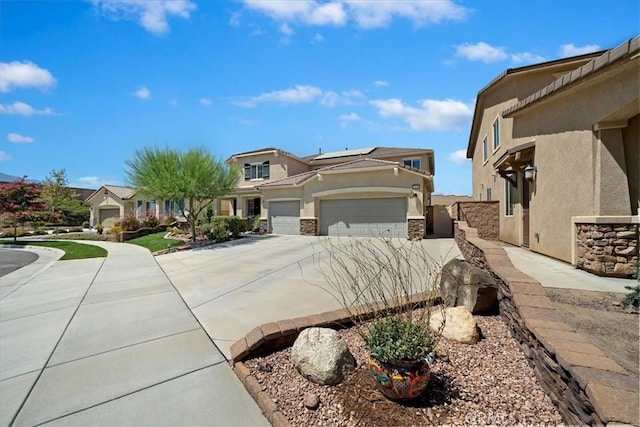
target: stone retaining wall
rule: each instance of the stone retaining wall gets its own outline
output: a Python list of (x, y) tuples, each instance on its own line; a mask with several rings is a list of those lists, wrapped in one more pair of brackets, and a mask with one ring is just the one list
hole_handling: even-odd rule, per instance
[(488, 240), (498, 240), (500, 232), (499, 224), (500, 220), (499, 211), (499, 201), (474, 201), (472, 202), (457, 202), (452, 205), (451, 214), (454, 220), (463, 221), (467, 222), (469, 226), (476, 229), (479, 237)]
[(500, 308), (501, 313), (507, 320), (512, 333), (546, 391), (557, 406), (566, 423), (572, 425), (602, 425), (610, 423), (623, 423), (640, 425), (640, 417), (638, 379), (608, 357), (573, 328), (560, 321), (553, 302), (549, 299), (540, 283), (516, 269), (501, 246), (497, 243), (478, 238), (477, 231), (461, 221), (455, 224), (457, 241), (461, 251), (467, 260), (490, 271), (498, 279)]
[(300, 218), (300, 234), (310, 236), (318, 236), (318, 220), (315, 218)]
[(592, 224), (578, 223), (576, 227), (576, 251), (578, 268), (600, 275), (607, 276), (630, 277), (637, 274), (638, 254), (638, 224)]

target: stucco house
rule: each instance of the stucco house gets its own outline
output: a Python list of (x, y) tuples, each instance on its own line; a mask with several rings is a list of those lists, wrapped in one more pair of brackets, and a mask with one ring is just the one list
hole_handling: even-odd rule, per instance
[(217, 201), (217, 212), (224, 215), (236, 215), (243, 218), (260, 217), (261, 227), (265, 232), (277, 234), (312, 235), (386, 236), (408, 238), (422, 238), (425, 233), (426, 206), (430, 205), (430, 195), (433, 190), (434, 154), (430, 149), (375, 147), (356, 149), (300, 157), (277, 148), (270, 147), (232, 155), (227, 161), (241, 170), (241, 179), (234, 193)]
[(472, 159), (474, 200), (498, 200), (500, 205), (500, 239), (573, 264), (598, 274), (627, 276), (633, 274), (638, 258), (638, 237), (640, 185), (640, 37), (636, 37), (613, 49), (519, 68), (507, 69), (478, 93), (466, 157)]
[(161, 220), (169, 216), (181, 217), (180, 203), (171, 201), (155, 200), (150, 200), (136, 196), (136, 189), (129, 187), (110, 185), (103, 185), (89, 196), (86, 201), (90, 206), (90, 225), (95, 226), (99, 224), (106, 228), (113, 226), (115, 222), (129, 213), (133, 213), (138, 218), (150, 214), (155, 216)]

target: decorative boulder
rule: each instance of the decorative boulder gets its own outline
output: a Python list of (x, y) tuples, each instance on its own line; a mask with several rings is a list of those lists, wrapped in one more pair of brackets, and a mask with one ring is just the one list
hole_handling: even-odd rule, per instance
[(446, 323), (442, 332), (442, 337), (466, 344), (475, 344), (479, 338), (478, 328), (476, 322), (468, 308), (463, 306), (451, 307), (445, 309), (445, 313), (444, 320), (441, 313), (438, 311), (432, 314), (430, 318), (430, 326), (434, 331), (440, 328), (443, 321)]
[(294, 343), (292, 350), (291, 359), (299, 373), (312, 382), (324, 385), (332, 385), (341, 382), (345, 375), (354, 371), (356, 364), (355, 359), (349, 350), (346, 343), (334, 329), (312, 327), (302, 331)]
[(464, 260), (455, 259), (448, 262), (442, 269), (442, 274), (439, 286), (441, 298), (448, 307), (463, 306), (467, 307), (473, 314), (483, 313), (493, 311), (497, 305), (497, 282), (491, 274), (483, 269), (479, 268)]

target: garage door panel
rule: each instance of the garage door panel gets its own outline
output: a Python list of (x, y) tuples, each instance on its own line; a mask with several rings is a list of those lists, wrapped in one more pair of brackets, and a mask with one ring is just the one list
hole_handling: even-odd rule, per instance
[(320, 202), (320, 231), (322, 235), (336, 235), (362, 237), (378, 236), (399, 237), (403, 238), (407, 236), (406, 215), (406, 198), (379, 198), (373, 199), (325, 200)]
[(274, 234), (296, 235), (300, 234), (300, 201), (285, 201), (281, 202), (269, 202), (269, 220), (270, 232)]
[(112, 227), (115, 223), (120, 217), (120, 208), (103, 208), (99, 210), (99, 223), (104, 227), (108, 228)]

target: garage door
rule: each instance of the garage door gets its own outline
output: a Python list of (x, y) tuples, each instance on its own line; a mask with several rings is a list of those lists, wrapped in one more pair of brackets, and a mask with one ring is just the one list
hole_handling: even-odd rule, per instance
[(269, 216), (270, 232), (274, 234), (296, 235), (300, 234), (300, 201), (285, 201), (281, 202), (269, 202)]
[(406, 198), (379, 198), (377, 199), (324, 200), (320, 202), (320, 235), (361, 236), (383, 236), (407, 238)]
[(99, 209), (99, 223), (104, 227), (109, 228), (113, 226), (115, 222), (119, 219), (120, 215), (120, 208), (111, 208), (107, 209)]

